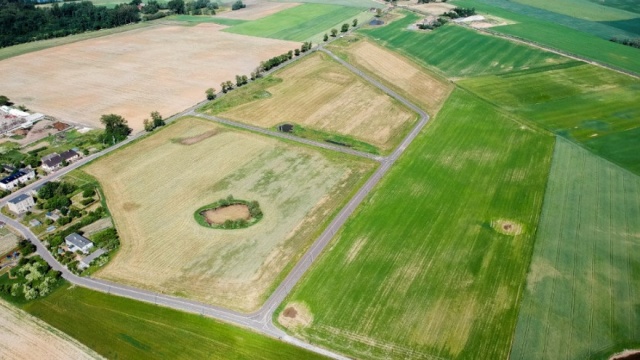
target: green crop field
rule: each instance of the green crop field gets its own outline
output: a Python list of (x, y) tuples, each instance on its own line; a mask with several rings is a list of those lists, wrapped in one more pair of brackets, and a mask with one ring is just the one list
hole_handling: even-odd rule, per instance
[(363, 10), (353, 7), (347, 7), (335, 5), (315, 4), (309, 4), (296, 6), (257, 20), (234, 26), (224, 31), (245, 35), (273, 38), (286, 40), (303, 41), (316, 35), (322, 32), (327, 32), (333, 27), (338, 27), (345, 21), (359, 14)]
[(321, 359), (319, 355), (249, 331), (200, 316), (81, 288), (65, 286), (46, 297), (23, 306), (26, 311), (73, 337), (88, 347), (109, 359), (255, 359)]
[(637, 256), (640, 252), (640, 178), (562, 139), (558, 139), (556, 147), (532, 262), (516, 331), (511, 359), (606, 359), (610, 354), (629, 348), (639, 348), (640, 342), (640, 260)]
[(589, 59), (630, 71), (640, 73), (640, 63), (639, 50), (619, 44), (614, 43), (602, 38), (564, 26), (555, 23), (516, 13), (494, 6), (481, 3), (476, 0), (455, 0), (456, 5), (468, 7), (477, 7), (479, 11), (504, 18), (516, 22), (515, 24), (489, 28), (493, 32), (513, 36)]
[(515, 0), (515, 2), (547, 10), (553, 12), (583, 19), (592, 21), (623, 20), (635, 18), (640, 16), (639, 14), (602, 4), (598, 1), (582, 0), (556, 0), (552, 1), (544, 0)]
[(461, 77), (481, 74), (498, 73), (517, 69), (532, 68), (538, 66), (564, 62), (567, 60), (560, 56), (491, 36), (479, 34), (478, 32), (457, 26), (451, 25), (440, 28), (436, 31), (428, 32), (407, 30), (407, 27), (422, 19), (417, 14), (403, 12), (406, 16), (387, 25), (374, 29), (362, 30), (363, 33), (404, 54), (424, 64), (438, 69), (448, 76), (453, 77)]
[(546, 128), (585, 146), (594, 152), (640, 175), (640, 154), (638, 150), (638, 140), (640, 136), (640, 103), (637, 98), (640, 91), (640, 80), (598, 67), (577, 62), (572, 62), (556, 66), (463, 80), (458, 84), (475, 92), (480, 96)]
[[(315, 265), (280, 308), (279, 322), (300, 336), (359, 358), (443, 358), (476, 359), (480, 353), (486, 359), (507, 358), (518, 313), (518, 301), (525, 279), (531, 255), (553, 149), (553, 137), (539, 133), (510, 119), (485, 102), (462, 90), (455, 90), (436, 118), (415, 141), (395, 166), (359, 208)], [(303, 316), (300, 323), (291, 325), (291, 307)]]
[(180, 15), (174, 15), (165, 18), (165, 20), (172, 20), (194, 25), (202, 23), (213, 23), (228, 26), (233, 26), (249, 22), (245, 20), (231, 19), (212, 16), (202, 16)]
[[(370, 8), (374, 7), (378, 8), (382, 8), (384, 6), (379, 3), (372, 0), (269, 0), (276, 2), (281, 2), (310, 3), (327, 4), (344, 6), (362, 8)], [(625, 1), (623, 0), (617, 0), (620, 1)], [(608, 0), (606, 1), (612, 1)]]

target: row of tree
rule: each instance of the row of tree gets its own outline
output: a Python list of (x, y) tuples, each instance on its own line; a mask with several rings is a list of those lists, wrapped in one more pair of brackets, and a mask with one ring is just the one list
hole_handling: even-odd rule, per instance
[(630, 39), (619, 39), (615, 37), (614, 37), (609, 40), (612, 42), (618, 43), (623, 45), (630, 46), (636, 48), (640, 48), (640, 38)]
[(461, 18), (472, 16), (476, 14), (476, 12), (475, 8), (464, 8), (456, 7), (451, 11), (443, 13), (442, 16), (444, 16), (448, 17), (452, 19)]
[(37, 8), (32, 4), (17, 0), (0, 0), (0, 47), (4, 47), (32, 41), (65, 36), (90, 30), (96, 30), (115, 27), (139, 21), (140, 17), (138, 7), (130, 4), (121, 4), (112, 9), (101, 6), (95, 6), (88, 1), (64, 3), (63, 5), (55, 4), (48, 8)]
[(156, 111), (152, 112), (151, 113), (151, 120), (147, 119), (145, 119), (143, 123), (144, 125), (144, 129), (149, 132), (153, 131), (154, 129), (165, 125), (165, 122), (162, 116)]

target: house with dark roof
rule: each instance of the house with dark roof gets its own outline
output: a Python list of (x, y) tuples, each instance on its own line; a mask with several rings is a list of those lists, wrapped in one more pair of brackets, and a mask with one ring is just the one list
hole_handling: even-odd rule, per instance
[(29, 195), (21, 194), (8, 201), (7, 204), (9, 210), (16, 214), (21, 214), (26, 212), (30, 210), (35, 204), (34, 199)]
[(73, 233), (65, 237), (65, 242), (69, 249), (69, 250), (73, 252), (80, 251), (83, 253), (88, 254), (89, 250), (93, 247), (93, 243), (88, 239), (76, 233)]
[(68, 150), (60, 154), (53, 153), (46, 156), (42, 158), (42, 168), (48, 172), (52, 172), (62, 167), (65, 162), (72, 162), (80, 158), (80, 154), (73, 150)]
[(10, 191), (22, 183), (26, 183), (31, 180), (35, 179), (35, 171), (32, 169), (26, 168), (17, 171), (10, 175), (0, 180), (0, 188), (4, 190)]

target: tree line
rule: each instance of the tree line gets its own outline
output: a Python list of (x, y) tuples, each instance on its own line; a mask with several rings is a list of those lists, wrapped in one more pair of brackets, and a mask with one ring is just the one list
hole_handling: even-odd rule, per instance
[(126, 24), (138, 22), (140, 18), (138, 7), (132, 4), (121, 4), (112, 9), (101, 6), (95, 6), (89, 1), (65, 3), (61, 5), (55, 3), (49, 8), (38, 8), (32, 4), (20, 2), (19, 0), (0, 0), (0, 47), (4, 47), (32, 41), (61, 37), (86, 31), (117, 27)]
[(614, 37), (609, 40), (612, 42), (618, 43), (623, 45), (632, 47), (636, 48), (640, 48), (640, 38), (630, 39), (619, 39), (615, 37)]

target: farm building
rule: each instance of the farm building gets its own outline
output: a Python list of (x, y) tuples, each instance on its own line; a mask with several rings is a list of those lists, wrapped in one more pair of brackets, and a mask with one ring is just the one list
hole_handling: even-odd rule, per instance
[(89, 249), (93, 248), (93, 243), (88, 239), (76, 233), (73, 233), (65, 237), (65, 242), (69, 249), (69, 250), (73, 252), (80, 251), (88, 255)]
[(48, 155), (42, 158), (42, 168), (48, 172), (52, 172), (58, 169), (62, 166), (64, 162), (72, 162), (80, 158), (80, 154), (73, 150), (69, 150), (60, 154), (54, 153)]
[(0, 188), (4, 190), (8, 190), (8, 191), (12, 190), (21, 183), (25, 183), (35, 178), (35, 171), (32, 169), (22, 169), (17, 172), (6, 177), (0, 180)]
[(107, 252), (103, 249), (98, 249), (96, 251), (80, 260), (79, 265), (78, 263), (78, 268), (83, 269), (88, 268), (93, 261)]
[(22, 194), (8, 201), (7, 205), (10, 211), (16, 214), (21, 214), (26, 212), (30, 210), (35, 204), (33, 199), (30, 195)]

